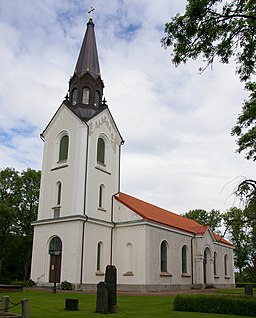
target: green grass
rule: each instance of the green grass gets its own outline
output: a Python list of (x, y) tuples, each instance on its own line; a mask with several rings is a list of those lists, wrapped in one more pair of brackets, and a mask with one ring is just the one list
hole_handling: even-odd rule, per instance
[[(237, 288), (233, 289), (226, 289), (220, 290), (217, 292), (223, 294), (236, 295), (244, 295), (244, 288)], [(253, 289), (253, 295), (256, 296), (256, 289)]]
[[(69, 292), (57, 292), (55, 295), (48, 291), (26, 291), (19, 293), (9, 293), (10, 300), (15, 303), (19, 302), (23, 298), (29, 298), (30, 314), (31, 318), (63, 318), (67, 317), (72, 318), (87, 317), (85, 318), (97, 317), (99, 318), (101, 314), (95, 313), (96, 299), (96, 295), (90, 295), (81, 293)], [(241, 316), (224, 315), (204, 313), (176, 312), (172, 311), (174, 297), (168, 296), (118, 296), (118, 302), (119, 312), (116, 314), (108, 314), (108, 316), (112, 316), (117, 318), (122, 317), (151, 318), (149, 317), (160, 318), (232, 318)], [(64, 310), (66, 298), (77, 298), (79, 301), (79, 311), (68, 311)], [(20, 306), (12, 310), (15, 312), (20, 312)], [(5, 295), (0, 293), (0, 298)]]

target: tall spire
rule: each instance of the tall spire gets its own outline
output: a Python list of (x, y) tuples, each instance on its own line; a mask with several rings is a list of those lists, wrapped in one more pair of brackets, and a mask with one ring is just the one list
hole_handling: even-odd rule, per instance
[(94, 29), (94, 25), (91, 13), (94, 9), (91, 8), (90, 12), (89, 10), (90, 15), (82, 45), (77, 62), (75, 69), (75, 73), (78, 77), (82, 77), (86, 72), (88, 72), (95, 78), (99, 76), (100, 76), (100, 71), (98, 55), (97, 50), (96, 39)]

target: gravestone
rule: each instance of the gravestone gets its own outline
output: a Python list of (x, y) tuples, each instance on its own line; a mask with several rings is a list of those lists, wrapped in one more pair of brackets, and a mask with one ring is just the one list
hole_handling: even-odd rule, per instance
[(253, 294), (253, 286), (251, 285), (245, 285), (245, 295), (249, 295), (252, 296)]
[(108, 286), (105, 282), (101, 282), (97, 284), (97, 292), (96, 309), (96, 313), (108, 313)]
[(115, 266), (113, 265), (107, 265), (106, 269), (105, 278), (105, 283), (107, 283), (108, 289), (108, 309), (110, 313), (116, 313), (118, 312), (117, 301), (117, 271)]
[(72, 311), (77, 311), (78, 309), (78, 299), (66, 299), (65, 302), (65, 310)]

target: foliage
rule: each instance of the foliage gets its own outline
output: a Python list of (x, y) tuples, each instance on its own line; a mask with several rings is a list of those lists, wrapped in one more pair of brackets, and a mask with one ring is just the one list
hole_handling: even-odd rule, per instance
[(246, 220), (244, 213), (242, 210), (235, 207), (232, 207), (225, 213), (223, 215), (224, 224), (226, 228), (226, 231), (229, 235), (230, 240), (233, 244), (235, 248), (234, 261), (235, 266), (239, 269), (240, 279), (243, 280), (243, 269), (247, 264), (249, 258), (250, 248), (250, 243), (248, 240)]
[(32, 287), (36, 285), (34, 281), (30, 279), (26, 281), (12, 281), (10, 284), (12, 285), (26, 287)]
[(179, 311), (203, 312), (208, 313), (213, 313), (232, 314), (244, 316), (256, 316), (256, 299), (251, 297), (241, 296), (240, 297), (208, 295), (179, 295), (175, 297), (174, 304), (174, 310)]
[[(244, 287), (249, 285), (253, 287), (254, 288), (256, 288), (256, 283), (252, 282), (236, 282), (236, 287), (239, 288)], [(244, 293), (244, 290), (243, 291)]]
[(205, 63), (204, 67), (199, 70), (202, 71), (210, 65), (212, 65), (217, 56), (221, 63), (227, 63), (234, 58), (236, 62), (236, 72), (239, 76), (241, 81), (245, 83), (245, 88), (250, 92), (250, 96), (249, 100), (245, 102), (242, 112), (238, 119), (237, 124), (232, 130), (232, 134), (238, 136), (238, 151), (248, 150), (246, 158), (256, 160), (256, 146), (255, 142), (256, 130), (255, 126), (256, 92), (256, 84), (254, 80), (256, 65), (256, 4), (255, 0), (240, 0), (234, 1), (212, 0), (188, 0), (184, 15), (178, 14), (165, 24), (165, 37), (162, 38), (162, 43), (165, 48), (172, 46), (172, 61), (176, 66), (187, 61), (189, 59), (195, 59), (202, 55)]
[(57, 287), (61, 290), (72, 290), (72, 284), (70, 282), (64, 281), (65, 282), (61, 282), (61, 284)]
[(183, 215), (185, 217), (196, 221), (202, 225), (206, 225), (210, 226), (213, 231), (216, 231), (218, 227), (220, 227), (221, 226), (222, 216), (220, 212), (220, 211), (212, 209), (212, 210), (208, 212), (206, 210), (198, 209), (194, 209), (196, 210), (191, 210)]
[(25, 171), (19, 172), (12, 168), (0, 169), (0, 274), (11, 279), (29, 279), (33, 234), (33, 229), (30, 223), (36, 220), (39, 195), (40, 178), (41, 172), (29, 168)]

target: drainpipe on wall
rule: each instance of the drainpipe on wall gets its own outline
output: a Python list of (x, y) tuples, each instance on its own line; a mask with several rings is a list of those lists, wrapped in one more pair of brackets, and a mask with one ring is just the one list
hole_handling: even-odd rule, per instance
[(82, 235), (81, 258), (80, 277), (80, 283), (82, 286), (83, 276), (83, 267), (84, 245), (85, 226), (85, 224), (88, 220), (88, 217), (86, 213), (86, 202), (87, 196), (86, 198), (87, 186), (87, 181), (88, 163), (88, 156), (89, 138), (89, 127), (87, 123), (85, 122), (87, 129), (87, 139), (86, 152), (85, 169), (84, 188), (84, 200), (83, 213), (86, 219), (84, 220), (83, 224)]
[(121, 147), (124, 143), (124, 140), (122, 140), (119, 146), (119, 161), (118, 184), (118, 192), (113, 195), (112, 195), (111, 212), (111, 222), (113, 225), (111, 229), (111, 238), (110, 255), (110, 265), (113, 265), (113, 232), (116, 225), (113, 219), (114, 207), (114, 198), (120, 191), (120, 179), (121, 161)]
[(193, 258), (194, 260), (193, 245), (193, 239), (194, 239), (196, 235), (194, 235), (191, 240), (191, 274), (192, 288), (194, 288), (194, 262)]

